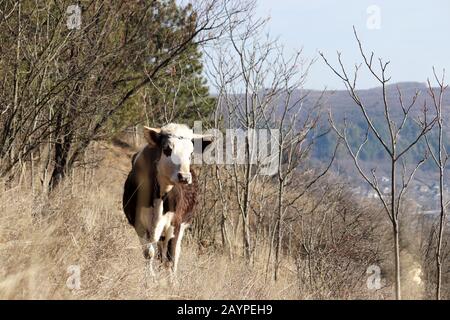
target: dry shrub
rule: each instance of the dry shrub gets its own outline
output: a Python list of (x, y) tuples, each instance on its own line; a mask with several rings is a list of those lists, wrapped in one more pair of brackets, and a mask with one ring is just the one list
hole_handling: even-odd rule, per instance
[(326, 188), (321, 188), (304, 200), (297, 210), (300, 217), (293, 226), (294, 241), (295, 247), (291, 249), (295, 258), (298, 276), (297, 283), (305, 298), (324, 299), (381, 298), (388, 294), (383, 290), (373, 291), (368, 289), (367, 284), (368, 275), (366, 271), (372, 265), (382, 266), (384, 250), (379, 244), (382, 238), (383, 226), (377, 221), (378, 213), (370, 204), (357, 203), (348, 187), (335, 181), (330, 181)]

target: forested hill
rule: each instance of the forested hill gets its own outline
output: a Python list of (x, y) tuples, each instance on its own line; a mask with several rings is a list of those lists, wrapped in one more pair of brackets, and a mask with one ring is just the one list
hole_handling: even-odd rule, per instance
[[(367, 129), (367, 123), (360, 108), (346, 90), (330, 90), (324, 91), (303, 89), (292, 92), (291, 98), (287, 99), (285, 92), (272, 101), (274, 119), (280, 119), (285, 108), (285, 101), (290, 100), (289, 108), (291, 115), (297, 114), (298, 127), (301, 127), (306, 117), (320, 116), (317, 133), (318, 136), (329, 129), (329, 133), (315, 140), (310, 159), (313, 163), (328, 161), (336, 145), (337, 135), (330, 129), (329, 118), (329, 110), (337, 127), (342, 129), (346, 118), (347, 134), (351, 145), (355, 151), (364, 140)], [(427, 83), (409, 82), (386, 85), (386, 100), (389, 107), (390, 118), (396, 128), (400, 126), (404, 115), (402, 107), (407, 108), (416, 100), (398, 138), (400, 148), (416, 139), (421, 129), (418, 119), (423, 120), (425, 105), (427, 109), (427, 118), (429, 122), (434, 118), (436, 113)], [(358, 96), (376, 129), (385, 140), (389, 141), (389, 131), (385, 115), (385, 110), (382, 87), (357, 90)], [(373, 134), (369, 131), (369, 139), (360, 152), (361, 165), (372, 168), (376, 166), (379, 171), (386, 169), (389, 163), (385, 151)], [(415, 147), (411, 148), (406, 157), (407, 162), (413, 164), (422, 160), (427, 149), (424, 141), (420, 141)], [(447, 117), (450, 113), (450, 94), (447, 89), (443, 98), (444, 131), (446, 136), (450, 136), (450, 125)], [(338, 155), (341, 169), (352, 166), (351, 159), (342, 147)], [(429, 142), (435, 146), (438, 140), (436, 127), (429, 134)], [(421, 166), (420, 171), (426, 171), (432, 169), (433, 165), (431, 161), (427, 161)], [(235, 102), (240, 101), (238, 108), (245, 109), (244, 95), (240, 94)], [(438, 96), (438, 88), (433, 88), (434, 93)], [(227, 117), (224, 105), (223, 115)], [(250, 98), (248, 102), (251, 106), (253, 102)], [(260, 92), (262, 97), (267, 93)], [(238, 122), (235, 126), (243, 125)], [(447, 137), (444, 141), (450, 141)], [(261, 101), (261, 98), (254, 101)], [(450, 150), (450, 145), (446, 148)]]
[[(311, 110), (320, 98), (321, 104), (322, 124), (327, 126), (328, 116), (328, 110), (332, 111), (333, 118), (338, 125), (342, 126), (344, 117), (348, 121), (348, 133), (352, 146), (356, 149), (363, 140), (366, 132), (367, 126), (360, 109), (352, 99), (347, 91), (343, 90), (321, 92), (313, 90), (308, 90), (304, 92), (297, 92), (296, 96), (305, 95), (304, 106), (306, 110)], [(404, 82), (396, 84), (392, 84), (386, 87), (387, 99), (390, 108), (391, 120), (399, 126), (402, 120), (403, 113), (399, 97), (399, 91), (405, 107), (410, 106), (417, 91), (418, 96), (411, 114), (411, 118), (407, 121), (399, 139), (406, 142), (414, 140), (420, 129), (416, 121), (418, 117), (423, 118), (423, 109), (425, 104), (428, 109), (428, 116), (431, 120), (435, 113), (433, 103), (426, 83)], [(380, 133), (387, 136), (388, 130), (384, 113), (383, 92), (381, 87), (358, 90), (358, 96), (365, 106), (368, 114)], [(361, 152), (361, 160), (367, 162), (376, 161), (382, 167), (386, 158), (380, 144), (376, 141), (374, 136), (370, 135), (368, 143)], [(328, 156), (333, 148), (336, 137), (331, 134), (326, 137), (319, 139), (313, 153), (314, 158), (322, 159)], [(423, 142), (411, 151), (411, 161), (420, 161), (424, 153), (425, 146)], [(450, 94), (446, 94), (443, 100), (444, 109), (450, 109)], [(450, 135), (450, 126), (447, 118), (444, 124), (446, 128), (446, 136)], [(430, 161), (423, 166), (421, 170), (427, 170), (431, 168)], [(431, 131), (432, 141), (438, 141), (434, 138), (436, 133)], [(437, 88), (432, 89), (437, 93)], [(444, 115), (450, 113), (444, 111)]]

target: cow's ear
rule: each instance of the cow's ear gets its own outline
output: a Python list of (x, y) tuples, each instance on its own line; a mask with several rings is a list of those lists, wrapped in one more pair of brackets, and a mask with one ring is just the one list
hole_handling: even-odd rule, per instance
[(207, 147), (214, 141), (214, 136), (212, 135), (194, 135), (193, 139), (194, 147), (194, 149), (197, 144), (199, 145), (201, 141), (202, 151), (203, 153)]
[(162, 130), (158, 128), (152, 128), (144, 126), (144, 136), (148, 144), (152, 146), (160, 146), (161, 136), (160, 132)]

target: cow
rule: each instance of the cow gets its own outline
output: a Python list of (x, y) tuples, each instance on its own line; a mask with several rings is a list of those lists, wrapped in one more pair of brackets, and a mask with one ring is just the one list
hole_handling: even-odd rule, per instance
[(140, 240), (147, 267), (147, 272), (154, 276), (153, 261), (157, 254), (164, 265), (171, 265), (173, 274), (176, 274), (184, 231), (192, 221), (198, 193), (197, 177), (191, 168), (191, 158), (194, 151), (194, 145), (201, 146), (202, 152), (213, 140), (211, 136), (196, 135), (187, 125), (171, 123), (159, 128), (144, 127), (144, 135), (147, 145), (132, 156), (132, 168), (125, 182), (123, 197), (123, 209), (128, 221), (134, 228)]

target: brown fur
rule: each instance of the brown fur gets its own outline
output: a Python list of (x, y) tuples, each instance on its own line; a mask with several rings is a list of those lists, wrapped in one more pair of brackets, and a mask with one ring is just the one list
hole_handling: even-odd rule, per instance
[(191, 169), (192, 179), (192, 184), (187, 185), (185, 184), (180, 185), (176, 185), (168, 195), (168, 199), (169, 205), (170, 210), (175, 212), (174, 219), (171, 224), (177, 229), (183, 223), (191, 223), (194, 215), (194, 210), (197, 203), (198, 184), (196, 175)]
[(136, 162), (136, 157), (138, 156), (139, 152), (132, 156), (132, 168), (125, 182), (123, 198), (123, 209), (128, 220), (131, 225), (135, 226), (137, 203), (141, 181), (139, 181), (139, 177), (148, 177), (150, 193), (145, 199), (149, 202), (144, 205), (151, 207), (155, 194), (155, 190), (154, 190), (156, 175), (156, 164), (160, 156), (160, 150), (157, 148), (152, 148), (147, 146), (141, 151), (142, 153)]

